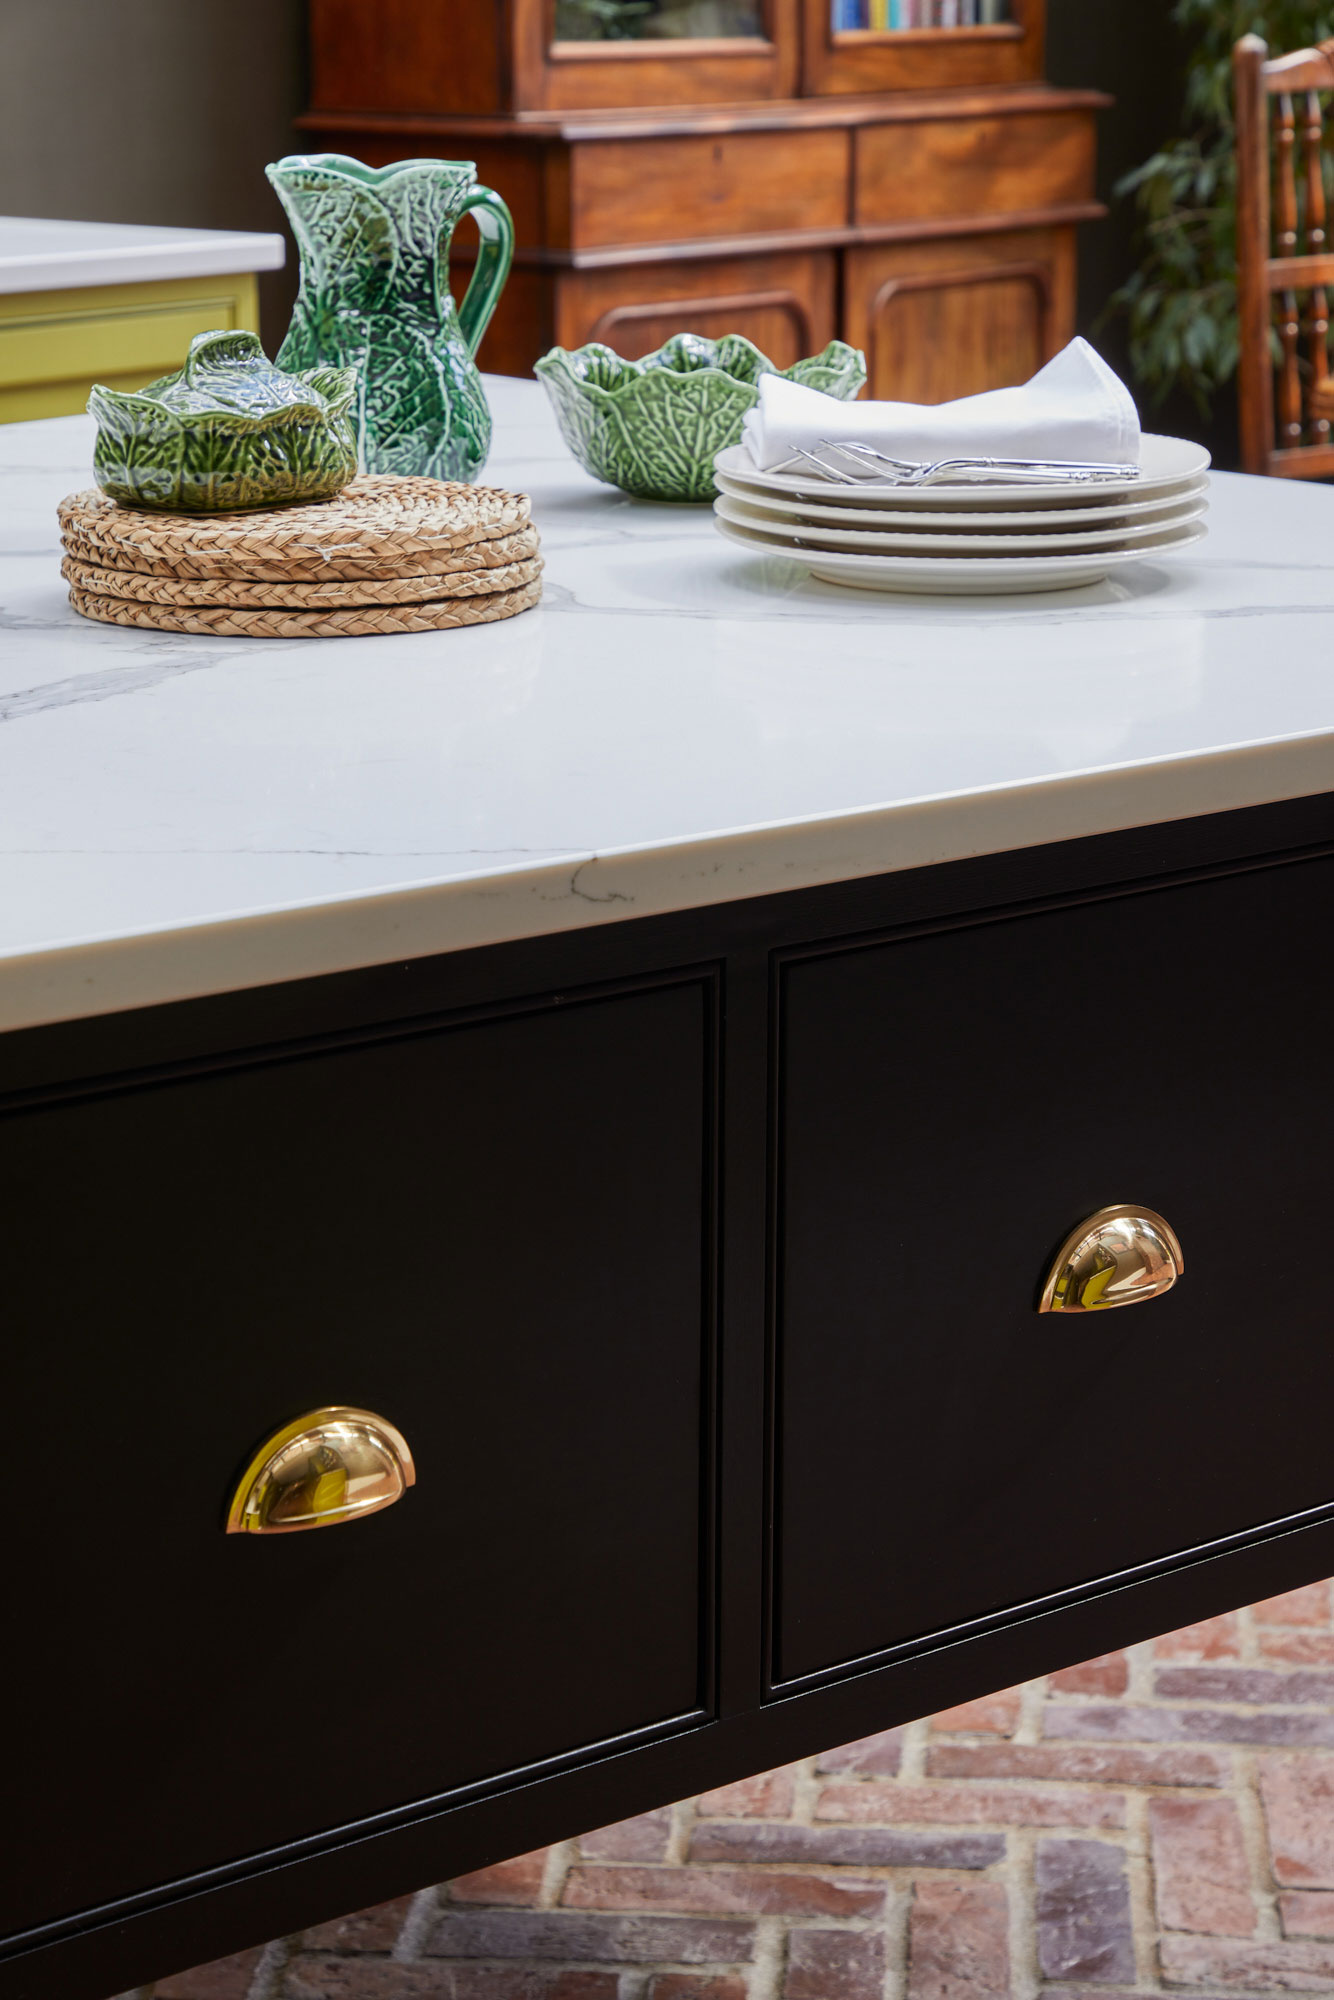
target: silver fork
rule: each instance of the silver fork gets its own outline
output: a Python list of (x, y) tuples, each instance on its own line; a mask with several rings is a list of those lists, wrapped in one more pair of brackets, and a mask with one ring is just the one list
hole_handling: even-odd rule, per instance
[[(872, 446), (849, 441), (818, 440), (816, 452), (799, 449), (793, 456), (808, 461), (834, 482), (853, 486), (875, 478), (883, 466), (885, 483), (913, 488), (967, 475), (990, 474), (1018, 484), (1029, 483), (1094, 484), (1115, 479), (1137, 479), (1140, 475), (1139, 467), (1112, 463), (957, 457), (926, 463), (896, 459)], [(819, 453), (843, 453), (859, 467), (856, 474), (826, 462)]]

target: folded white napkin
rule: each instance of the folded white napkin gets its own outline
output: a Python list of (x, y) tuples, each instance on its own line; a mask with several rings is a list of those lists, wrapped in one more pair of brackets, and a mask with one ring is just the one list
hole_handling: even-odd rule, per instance
[(849, 404), (771, 373), (760, 377), (758, 404), (744, 418), (744, 442), (759, 469), (772, 470), (803, 450), (814, 450), (822, 439), (869, 444), (897, 458), (917, 462), (961, 456), (1041, 459), (1138, 465), (1141, 426), (1134, 400), (1117, 375), (1086, 341), (1078, 337), (1025, 385), (987, 392), (940, 405), (863, 401)]

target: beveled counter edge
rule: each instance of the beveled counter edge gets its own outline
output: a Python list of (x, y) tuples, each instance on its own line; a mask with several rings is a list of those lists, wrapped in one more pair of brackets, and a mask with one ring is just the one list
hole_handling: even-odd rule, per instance
[(286, 240), (278, 233), (199, 231), (200, 241), (97, 246), (84, 249), (62, 248), (0, 258), (0, 295), (15, 296), (65, 290), (255, 273), (283, 268), (287, 258)]
[(701, 907), (1334, 792), (1334, 733), (1332, 729), (1009, 784), (597, 853), (578, 851), (459, 878), (371, 890), (140, 932), (109, 935), (0, 954), (0, 1033)]

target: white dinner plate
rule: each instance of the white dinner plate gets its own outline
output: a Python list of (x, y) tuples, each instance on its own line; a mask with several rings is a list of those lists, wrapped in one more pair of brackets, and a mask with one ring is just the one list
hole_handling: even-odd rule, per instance
[(1159, 560), (1177, 554), (1203, 539), (1208, 531), (1201, 522), (1191, 523), (1134, 548), (1094, 551), (1079, 555), (985, 559), (875, 556), (783, 548), (750, 529), (715, 516), (718, 531), (753, 554), (788, 559), (802, 564), (813, 576), (830, 583), (891, 592), (947, 596), (1033, 593), (1078, 588), (1102, 581), (1113, 568), (1130, 562)]
[(785, 496), (827, 503), (836, 498), (838, 505), (950, 507), (1013, 507), (1020, 492), (1025, 506), (1088, 506), (1095, 496), (1104, 501), (1150, 497), (1197, 478), (1211, 466), (1209, 451), (1191, 441), (1144, 433), (1141, 439), (1140, 477), (1099, 482), (1096, 487), (1061, 484), (984, 484), (976, 481), (907, 489), (889, 482), (867, 482), (846, 486), (812, 475), (759, 471), (744, 444), (728, 448), (715, 457), (715, 469), (747, 485)]
[(791, 498), (746, 484), (724, 472), (714, 474), (720, 491), (738, 502), (792, 522), (868, 530), (880, 528), (923, 532), (1007, 534), (1028, 528), (1064, 533), (1078, 526), (1100, 527), (1165, 516), (1208, 494), (1208, 474), (1143, 500), (1118, 499), (1109, 503), (1025, 510), (1021, 492), (1016, 492), (1014, 513), (993, 504), (981, 509), (962, 504), (949, 509), (844, 507), (831, 499), (827, 504)]
[(1072, 554), (1104, 548), (1132, 547), (1201, 518), (1209, 509), (1201, 498), (1149, 521), (1097, 529), (1083, 528), (1067, 533), (952, 533), (947, 525), (929, 533), (804, 526), (724, 495), (713, 504), (717, 517), (754, 530), (780, 547), (885, 554), (958, 556), (984, 560), (987, 556)]

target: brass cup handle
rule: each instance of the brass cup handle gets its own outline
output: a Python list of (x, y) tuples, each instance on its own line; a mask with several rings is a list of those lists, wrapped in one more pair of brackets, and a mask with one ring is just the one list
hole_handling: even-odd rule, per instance
[(412, 1451), (397, 1427), (371, 1412), (344, 1406), (327, 1406), (300, 1417), (271, 1436), (253, 1457), (234, 1492), (225, 1532), (263, 1534), (289, 1533), (339, 1524), (392, 1506), (416, 1480)]
[(1184, 1271), (1184, 1259), (1178, 1237), (1163, 1217), (1150, 1209), (1128, 1204), (1115, 1204), (1099, 1210), (1074, 1229), (1060, 1246), (1046, 1280), (1038, 1309), (1040, 1313), (1102, 1311), (1145, 1302), (1170, 1290)]

